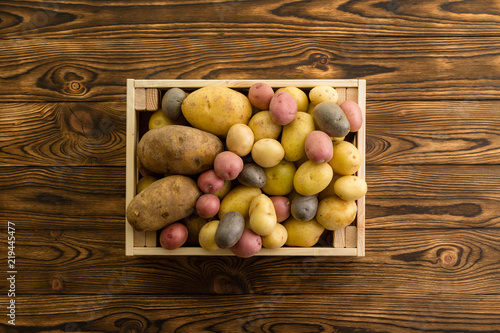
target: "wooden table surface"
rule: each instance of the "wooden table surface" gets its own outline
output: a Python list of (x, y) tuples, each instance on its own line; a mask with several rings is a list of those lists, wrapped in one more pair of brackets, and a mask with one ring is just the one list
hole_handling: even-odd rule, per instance
[[(20, 0), (0, 3), (0, 151), (1, 291), (0, 332), (410, 332), (415, 331), (500, 332), (500, 4), (497, 0), (353, 1), (179, 1), (67, 1), (37, 2)], [(367, 79), (367, 136), (366, 257), (339, 257), (126, 257), (124, 253), (126, 79)], [(8, 280), (8, 221), (15, 229), (15, 284)], [(15, 299), (15, 326), (8, 324), (10, 300)], [(7, 296), (14, 286), (15, 297)]]

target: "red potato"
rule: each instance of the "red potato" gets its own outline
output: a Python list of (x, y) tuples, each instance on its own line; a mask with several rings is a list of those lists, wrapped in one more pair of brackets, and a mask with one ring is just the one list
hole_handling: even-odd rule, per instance
[(282, 91), (275, 94), (270, 103), (269, 108), (270, 113), (272, 120), (276, 123), (280, 125), (286, 125), (294, 120), (298, 111), (298, 105), (296, 101), (291, 94), (285, 91)]
[(357, 132), (361, 127), (363, 122), (361, 109), (357, 103), (353, 101), (347, 100), (349, 101), (344, 101), (340, 106), (349, 122), (350, 126), (350, 132)]
[(220, 178), (215, 172), (215, 170), (211, 169), (200, 174), (197, 180), (197, 184), (200, 190), (205, 193), (215, 193), (219, 191), (223, 188), (224, 184), (224, 179)]
[(268, 110), (270, 102), (274, 95), (273, 89), (268, 84), (264, 83), (254, 83), (250, 88), (248, 94), (249, 99), (251, 104), (260, 110)]
[(328, 162), (332, 159), (333, 155), (333, 145), (332, 140), (329, 135), (322, 131), (317, 130), (308, 134), (305, 141), (305, 151), (308, 158), (315, 163), (319, 164)]
[(221, 178), (225, 180), (232, 180), (236, 179), (242, 170), (244, 165), (242, 158), (236, 154), (230, 151), (224, 151), (216, 156), (214, 163), (214, 170), (217, 175)]
[(176, 222), (169, 225), (162, 230), (159, 237), (160, 243), (162, 247), (168, 250), (173, 250), (178, 248), (182, 246), (186, 242), (188, 235), (188, 231), (185, 225), (179, 222)]
[(277, 222), (280, 223), (286, 220), (290, 215), (291, 211), (290, 209), (291, 205), (290, 201), (287, 197), (283, 196), (271, 196), (270, 198), (273, 203), (275, 210), (277, 218)]
[(220, 199), (214, 194), (202, 194), (198, 199), (195, 206), (198, 216), (202, 218), (208, 219), (214, 217), (218, 213), (220, 206)]
[(259, 252), (262, 247), (262, 240), (261, 236), (249, 229), (244, 229), (243, 233), (237, 243), (232, 247), (230, 249), (232, 253), (239, 257), (246, 258), (250, 257), (254, 255)]

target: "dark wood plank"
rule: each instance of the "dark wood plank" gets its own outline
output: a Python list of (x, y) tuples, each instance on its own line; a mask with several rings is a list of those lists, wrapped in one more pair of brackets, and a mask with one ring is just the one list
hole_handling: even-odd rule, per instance
[(125, 158), (126, 108), (125, 103), (118, 102), (98, 103), (73, 103), (0, 103), (0, 164), (5, 166), (10, 165), (65, 167), (86, 165), (91, 166), (109, 166), (124, 165)]
[[(413, 228), (500, 228), (498, 209), (500, 205), (500, 174), (496, 165), (486, 166), (424, 166), (409, 166), (368, 166), (366, 176), (369, 189), (366, 199), (367, 229), (384, 228), (406, 229)], [(0, 167), (0, 219), (8, 220), (39, 229), (46, 229), (49, 222), (51, 228), (67, 230), (77, 228), (84, 229), (107, 230), (121, 228), (124, 222), (125, 206), (125, 167), (68, 167), (54, 166), (52, 167)]]
[(462, 100), (499, 99), (500, 66), (495, 66), (500, 60), (499, 50), (500, 38), (380, 38), (374, 37), (352, 38), (333, 38), (249, 38), (207, 39), (178, 38), (174, 39), (94, 39), (4, 40), (0, 46), (0, 101), (124, 101), (126, 79), (314, 79), (339, 79), (362, 78), (367, 79), (367, 100), (439, 100), (443, 99)]
[[(319, 297), (326, 292), (336, 296), (354, 293), (369, 295), (389, 295), (395, 291), (403, 294), (438, 293), (456, 293), (474, 295), (498, 295), (500, 300), (500, 281), (496, 273), (500, 270), (500, 229), (474, 230), (368, 230), (366, 234), (366, 257), (255, 257), (248, 259), (233, 257), (204, 256), (178, 257), (124, 257), (124, 229), (105, 232), (98, 230), (34, 230), (17, 223), (16, 240), (16, 268), (20, 272), (16, 289), (22, 295), (59, 294), (98, 294), (109, 288), (118, 294), (251, 294), (314, 294)], [(6, 247), (6, 241), (2, 239), (2, 248)]]
[(96, 1), (68, 1), (42, 2), (19, 1), (2, 5), (0, 35), (10, 38), (59, 38), (90, 37), (95, 38), (198, 37), (270, 36), (274, 37), (351, 36), (434, 36), (453, 35), (460, 36), (499, 35), (500, 11), (494, 0), (482, 0), (451, 2), (444, 2), (436, 0), (415, 1), (346, 1), (325, 2), (320, 0), (308, 1), (202, 1), (182, 2), (174, 0), (154, 3), (115, 1), (104, 3)]
[(365, 295), (354, 292), (338, 298), (331, 294), (310, 296), (277, 294), (266, 296), (245, 295), (227, 296), (159, 296), (155, 295), (127, 297), (112, 295), (65, 295), (30, 297), (21, 296), (16, 299), (23, 314), (16, 318), (16, 327), (0, 323), (0, 328), (13, 332), (130, 332), (310, 332), (394, 332), (399, 333), (428, 331), (451, 332), (497, 332), (500, 324), (500, 311), (498, 295), (471, 296), (455, 293), (408, 295), (395, 292), (388, 295)]

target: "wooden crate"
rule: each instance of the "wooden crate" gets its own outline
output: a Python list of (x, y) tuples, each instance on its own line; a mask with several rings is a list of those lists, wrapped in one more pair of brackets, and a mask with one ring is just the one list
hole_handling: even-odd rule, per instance
[[(250, 86), (257, 82), (265, 82), (275, 89), (280, 87), (293, 86), (306, 90), (319, 85), (327, 85), (336, 88), (339, 94), (339, 104), (345, 100), (352, 100), (358, 103), (363, 113), (363, 125), (352, 140), (362, 154), (363, 162), (356, 175), (365, 179), (365, 161), (366, 85), (365, 80), (352, 79), (348, 80), (141, 80), (127, 79), (127, 103), (126, 180), (126, 206), (132, 200), (136, 192), (136, 186), (139, 176), (136, 153), (137, 144), (140, 138), (139, 124), (142, 116), (147, 112), (152, 112), (161, 107), (161, 96), (168, 88), (177, 87), (190, 91), (206, 86), (226, 86), (246, 93)], [(358, 210), (356, 220), (349, 226), (344, 229), (333, 232), (331, 246), (317, 246), (308, 248), (292, 247), (284, 247), (277, 249), (263, 249), (256, 255), (263, 256), (365, 256), (365, 197), (357, 200)], [(213, 251), (207, 251), (199, 247), (184, 247), (174, 250), (167, 250), (159, 246), (157, 232), (136, 232), (126, 220), (126, 241), (125, 252), (127, 256), (140, 255), (144, 256), (155, 255), (187, 255), (204, 256), (233, 255), (229, 249)]]

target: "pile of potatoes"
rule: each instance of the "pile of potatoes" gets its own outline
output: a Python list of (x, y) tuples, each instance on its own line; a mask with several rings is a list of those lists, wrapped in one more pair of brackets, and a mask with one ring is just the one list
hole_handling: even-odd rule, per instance
[(259, 252), (262, 247), (272, 249), (286, 246), (309, 247), (316, 245), (324, 232), (344, 228), (355, 220), (357, 212), (356, 201), (367, 193), (366, 181), (355, 175), (362, 163), (362, 157), (356, 146), (347, 139), (362, 126), (362, 114), (359, 105), (351, 100), (338, 105), (338, 92), (331, 86), (317, 86), (307, 91), (294, 87), (283, 87), (276, 90), (261, 81), (244, 92), (221, 86), (208, 86), (188, 92), (178, 88), (168, 89), (162, 97), (162, 109), (151, 115), (148, 131), (141, 137), (137, 147), (138, 165), (141, 177), (137, 185), (137, 194), (127, 207), (127, 219), (134, 229), (140, 231), (160, 231), (159, 241), (162, 247), (170, 250), (185, 246), (200, 246), (210, 252), (225, 248), (240, 257), (249, 257)]

